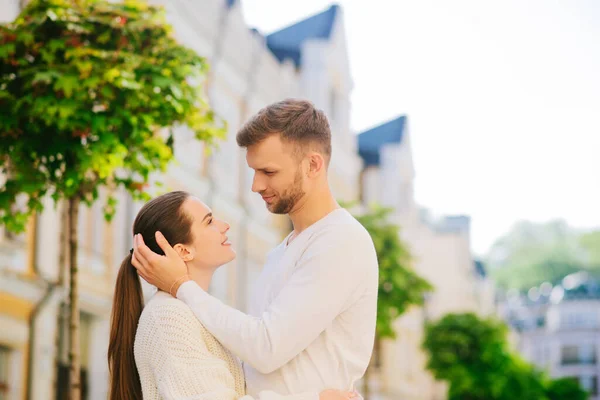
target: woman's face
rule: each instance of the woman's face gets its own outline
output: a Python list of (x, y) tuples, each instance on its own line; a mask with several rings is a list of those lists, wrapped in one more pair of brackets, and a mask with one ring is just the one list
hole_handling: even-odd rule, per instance
[(210, 209), (196, 197), (189, 197), (182, 205), (183, 211), (192, 218), (191, 234), (193, 241), (190, 245), (182, 246), (188, 248), (189, 253), (192, 257), (188, 262), (189, 265), (196, 266), (200, 268), (216, 268), (231, 261), (235, 258), (235, 253), (232, 248), (227, 236), (227, 232), (230, 228), (229, 224), (214, 217)]

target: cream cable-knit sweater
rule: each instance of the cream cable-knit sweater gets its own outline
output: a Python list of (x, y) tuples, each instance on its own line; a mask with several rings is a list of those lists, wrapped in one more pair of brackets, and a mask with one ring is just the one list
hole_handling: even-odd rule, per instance
[[(134, 346), (135, 359), (140, 378), (144, 400), (174, 400), (178, 399), (199, 400), (255, 400), (254, 398), (245, 394), (245, 385), (243, 372), (239, 360), (227, 350), (206, 330), (186, 304), (163, 292), (157, 292), (145, 307), (140, 318), (136, 334)], [(318, 400), (319, 396), (316, 392), (282, 396), (270, 391), (263, 391), (255, 399), (259, 400)]]

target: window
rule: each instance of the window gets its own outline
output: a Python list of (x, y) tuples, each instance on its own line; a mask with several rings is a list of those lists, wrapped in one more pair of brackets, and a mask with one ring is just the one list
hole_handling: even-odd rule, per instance
[(562, 347), (561, 352), (562, 365), (577, 364), (596, 364), (596, 346), (592, 343), (586, 343), (578, 346), (570, 345)]
[(593, 343), (590, 343), (586, 344), (582, 344), (579, 349), (579, 359), (580, 363), (585, 364), (596, 364), (596, 348), (594, 344)]
[(599, 377), (591, 375), (593, 376), (581, 376), (579, 380), (582, 388), (593, 396), (599, 395), (598, 394), (598, 378)]
[(568, 329), (589, 328), (593, 328), (598, 326), (597, 316), (594, 310), (589, 312), (578, 312), (566, 313), (562, 314), (561, 319), (561, 327)]
[(0, 346), (0, 400), (8, 400), (9, 389), (8, 383), (9, 361), (10, 351), (7, 347)]
[(561, 350), (561, 357), (562, 363), (563, 365), (568, 364), (577, 364), (578, 362), (578, 350), (577, 346), (563, 346)]

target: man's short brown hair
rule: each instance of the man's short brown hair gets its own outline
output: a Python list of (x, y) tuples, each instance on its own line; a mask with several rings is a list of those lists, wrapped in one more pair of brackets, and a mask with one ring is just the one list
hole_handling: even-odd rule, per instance
[(238, 146), (246, 148), (260, 142), (269, 136), (275, 134), (280, 134), (283, 141), (293, 143), (296, 147), (296, 154), (302, 156), (309, 150), (316, 150), (323, 154), (328, 164), (331, 154), (331, 132), (328, 120), (324, 112), (318, 109), (309, 101), (297, 99), (285, 99), (285, 100), (272, 104), (262, 109), (239, 130), (236, 137)]

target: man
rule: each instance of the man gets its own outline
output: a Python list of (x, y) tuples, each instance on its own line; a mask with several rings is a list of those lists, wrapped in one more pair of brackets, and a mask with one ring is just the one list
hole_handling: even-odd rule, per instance
[(338, 205), (329, 187), (327, 171), (331, 155), (331, 132), (326, 116), (308, 101), (289, 99), (265, 107), (237, 133), (237, 144), (247, 149), (247, 163), (255, 172), (251, 190), (261, 195), (270, 213), (289, 214), (294, 228), (281, 244), (270, 252), (260, 277), (248, 315), (227, 306), (211, 296), (187, 278), (185, 265), (159, 233), (156, 237), (166, 256), (155, 254), (136, 236), (133, 264), (146, 281), (174, 294), (188, 305), (203, 324), (220, 342), (243, 360), (248, 392), (251, 396), (265, 389), (287, 394), (332, 388), (351, 390), (364, 373), (371, 357), (375, 331), (378, 278), (378, 268), (375, 250), (368, 232), (345, 210)]

